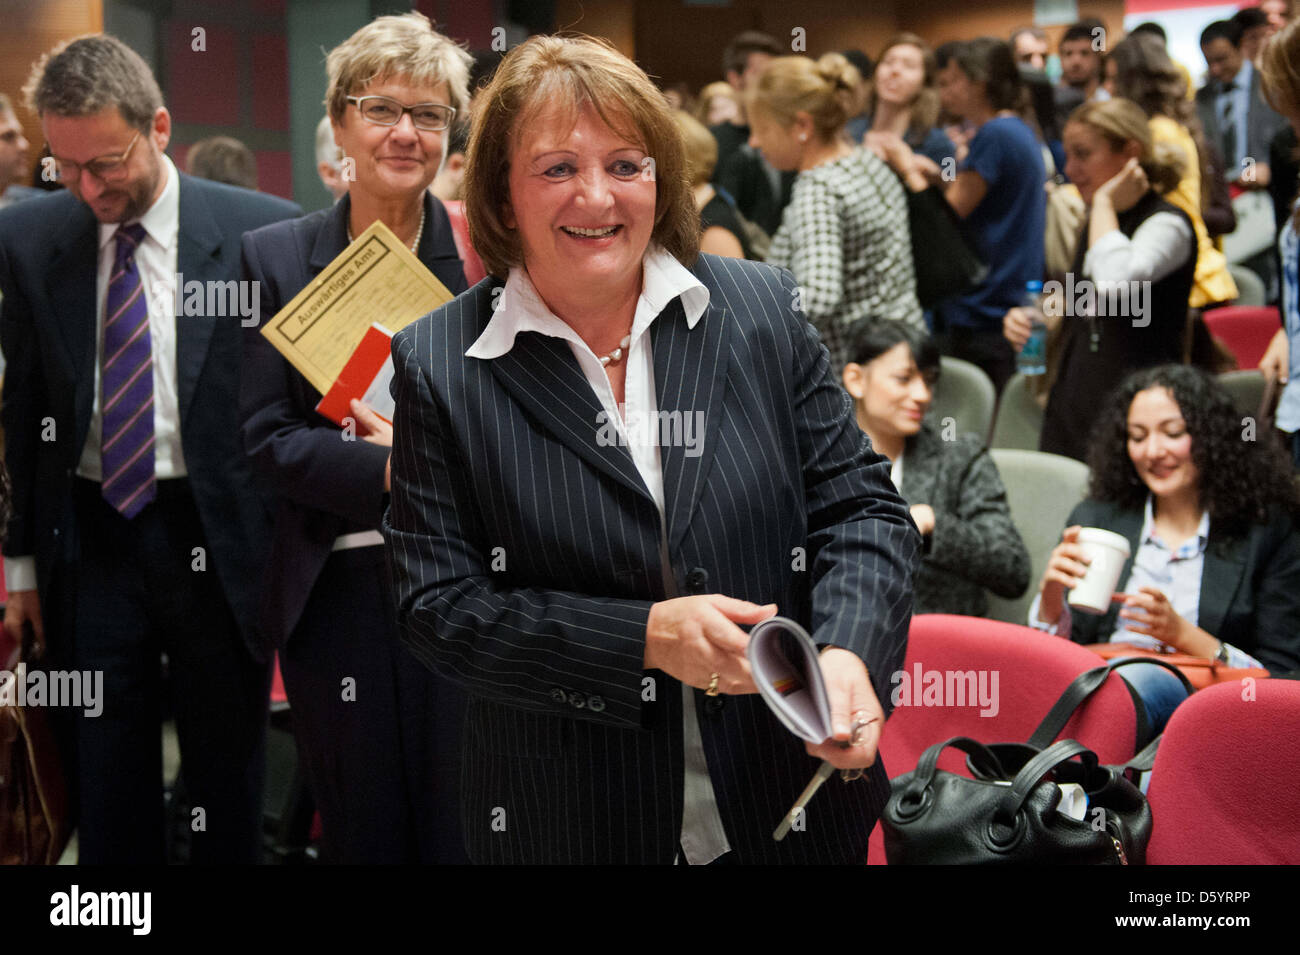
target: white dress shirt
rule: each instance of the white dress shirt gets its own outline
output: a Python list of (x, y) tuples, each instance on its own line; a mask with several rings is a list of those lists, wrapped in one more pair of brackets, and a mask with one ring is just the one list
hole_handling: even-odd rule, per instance
[(1130, 238), (1117, 228), (1103, 235), (1087, 250), (1083, 265), (1083, 273), (1094, 282), (1157, 282), (1172, 273), (1195, 252), (1195, 235), (1183, 217), (1170, 212), (1156, 212), (1141, 223)]
[[(134, 255), (148, 312), (153, 368), (155, 446), (155, 475), (158, 480), (183, 477), (187, 474), (181, 444), (177, 382), (175, 294), (179, 223), (179, 179), (173, 163), (165, 154), (161, 160), (166, 183), (160, 196), (139, 220), (146, 233)], [(98, 482), (102, 479), (101, 442), (102, 438), (101, 381), (104, 314), (107, 290), (115, 258), (118, 224), (99, 224), (95, 311), (96, 317), (96, 354), (90, 426), (76, 471), (78, 476)], [(6, 586), (11, 591), (34, 590), (37, 586), (34, 556), (6, 557), (4, 564)]]
[[(698, 323), (709, 302), (709, 291), (671, 255), (653, 244), (643, 258), (643, 288), (636, 307), (627, 355), (624, 406), (619, 408), (607, 375), (597, 356), (568, 324), (551, 312), (522, 268), (512, 269), (500, 298), (500, 303), (482, 334), (465, 353), (467, 357), (490, 360), (508, 353), (519, 332), (529, 331), (566, 340), (604, 410), (605, 421), (591, 423), (593, 439), (604, 422), (614, 423), (659, 511), (661, 530), (661, 549), (666, 549), (664, 482), (657, 432), (637, 424), (657, 421), (657, 402), (649, 330), (657, 316), (680, 295), (689, 329)], [(695, 707), (693, 688), (683, 683), (685, 780), (681, 846), (689, 864), (707, 864), (730, 850), (709, 775)], [(665, 560), (664, 574), (672, 573)]]

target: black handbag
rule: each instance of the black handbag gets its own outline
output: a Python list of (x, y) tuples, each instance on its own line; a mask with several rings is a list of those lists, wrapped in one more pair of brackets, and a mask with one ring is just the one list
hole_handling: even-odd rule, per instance
[(918, 193), (906, 188), (917, 296), (922, 308), (929, 309), (941, 301), (969, 292), (980, 285), (988, 275), (988, 267), (967, 241), (960, 221), (939, 189), (932, 186)]
[[(1178, 675), (1190, 693), (1192, 687), (1176, 667), (1146, 658), (1118, 661), (1081, 673), (1064, 692), (1026, 743), (985, 744), (960, 736), (928, 747), (915, 771), (896, 778), (881, 820), (888, 864), (1143, 864), (1153, 821), (1148, 803), (1136, 784), (1136, 773), (1150, 770), (1159, 742), (1159, 736), (1123, 766), (1100, 765), (1094, 752), (1075, 740), (1052, 742), (1078, 707), (1100, 687), (1113, 670), (1141, 662), (1163, 666)], [(1078, 783), (1089, 800), (1082, 821), (1057, 811), (1063, 795), (1058, 784)], [(973, 779), (936, 769), (939, 756), (949, 745), (964, 750)]]

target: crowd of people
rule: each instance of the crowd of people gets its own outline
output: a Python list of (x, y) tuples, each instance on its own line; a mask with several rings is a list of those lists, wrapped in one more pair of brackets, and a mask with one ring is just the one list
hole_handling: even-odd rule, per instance
[[(1207, 25), (1200, 39), (1209, 78), (1198, 90), (1152, 23), (1111, 44), (1098, 20), (1067, 27), (1055, 52), (1040, 29), (931, 45), (903, 32), (876, 51), (793, 55), (769, 35), (746, 31), (724, 48), (721, 81), (662, 87), (604, 40), (536, 35), (500, 57), (473, 57), (418, 14), (378, 17), (328, 53), (315, 160), (334, 204), (314, 214), (256, 191), (256, 162), (237, 141), (218, 138), (191, 146), (184, 176), (166, 155), (172, 123), (149, 67), (121, 41), (101, 34), (64, 43), (37, 63), (26, 91), (63, 187), (51, 195), (17, 184), (29, 143), (0, 96), (0, 340), (6, 363), (2, 409), (12, 514), (5, 539), (6, 628), (28, 636), (31, 665), (106, 674), (104, 714), (61, 724), (85, 862), (162, 861), (157, 722), (165, 651), (189, 797), (208, 814), (190, 850), (195, 861), (259, 860), (267, 688), (278, 655), (305, 777), (321, 817), (323, 858), (338, 862), (859, 862), (890, 787), (876, 752), (912, 613), (988, 614), (990, 594), (1014, 599), (1037, 587), (1026, 625), (1083, 643), (1134, 642), (1284, 675), (1300, 669), (1300, 251), (1295, 134), (1300, 127), (1300, 27), (1272, 5)], [(393, 337), (393, 421), (354, 399), (350, 430), (317, 412), (320, 394), (260, 330), (374, 222), (382, 222), (456, 298)], [(1035, 378), (1044, 414), (1040, 450), (1087, 462), (1092, 481), (1037, 582), (984, 434), (948, 434), (928, 417), (945, 356), (974, 364), (1002, 394), (1028, 342), (1045, 334), (1049, 368)], [(1251, 269), (1284, 316), (1260, 368), (1282, 387), (1275, 424), (1250, 438), (1215, 374), (1223, 366), (1201, 314), (1239, 298), (1233, 268)], [(805, 626), (819, 647), (835, 732), (824, 744), (797, 743), (757, 695), (743, 630), (778, 613)], [(1082, 527), (1122, 534), (1132, 551), (1109, 615), (1073, 614), (1064, 596), (1087, 572)], [(180, 275), (257, 288), (260, 324), (168, 313)], [(1222, 249), (1240, 195), (1266, 196), (1279, 210), (1267, 253), (1230, 265)], [(806, 837), (773, 843), (769, 832), (823, 758), (854, 781), (826, 788)], [(1156, 732), (1184, 692), (1164, 670), (1125, 670)], [(1125, 313), (1031, 293), (1062, 276), (1070, 287), (1133, 288)], [(698, 443), (638, 435), (636, 420), (699, 422)], [(977, 266), (933, 286), (957, 249)]]

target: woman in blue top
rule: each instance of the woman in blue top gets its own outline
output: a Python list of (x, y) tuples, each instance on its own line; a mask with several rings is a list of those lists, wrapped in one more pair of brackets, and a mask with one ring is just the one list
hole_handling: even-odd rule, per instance
[(1026, 93), (1007, 43), (991, 38), (978, 38), (969, 42), (946, 44), (937, 51), (939, 92), (943, 108), (974, 130), (967, 152), (951, 182), (904, 146), (892, 145), (889, 162), (916, 192), (937, 179), (954, 211), (966, 222), (968, 234), (989, 270), (984, 282), (969, 293), (940, 303), (934, 312), (935, 332), (943, 353), (975, 363), (988, 373), (999, 391), (1015, 370), (1015, 353), (1002, 335), (1003, 316), (1022, 301), (1027, 282), (1043, 278), (1046, 217), (1045, 169), (1039, 144), (1032, 130), (1016, 115)]

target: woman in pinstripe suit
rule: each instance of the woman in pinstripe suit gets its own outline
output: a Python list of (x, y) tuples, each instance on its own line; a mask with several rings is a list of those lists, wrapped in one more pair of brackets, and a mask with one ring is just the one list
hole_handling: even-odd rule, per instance
[[(404, 637), (418, 658), (469, 687), (462, 813), (471, 857), (480, 862), (858, 862), (889, 787), (876, 753), (889, 675), (903, 661), (918, 537), (905, 506), (888, 482), (888, 462), (872, 453), (856, 427), (815, 333), (795, 308), (791, 276), (762, 265), (697, 255), (699, 226), (684, 168), (682, 142), (661, 95), (635, 65), (598, 40), (534, 37), (504, 59), (475, 116), (465, 188), (471, 235), (491, 277), (395, 338), (393, 497), (385, 526)], [(780, 726), (758, 697), (746, 662), (744, 629), (778, 611), (806, 624), (822, 649), (836, 730), (832, 739), (806, 747)], [(769, 834), (823, 757), (841, 768), (868, 768), (864, 780), (825, 787), (796, 834), (776, 845)]]

